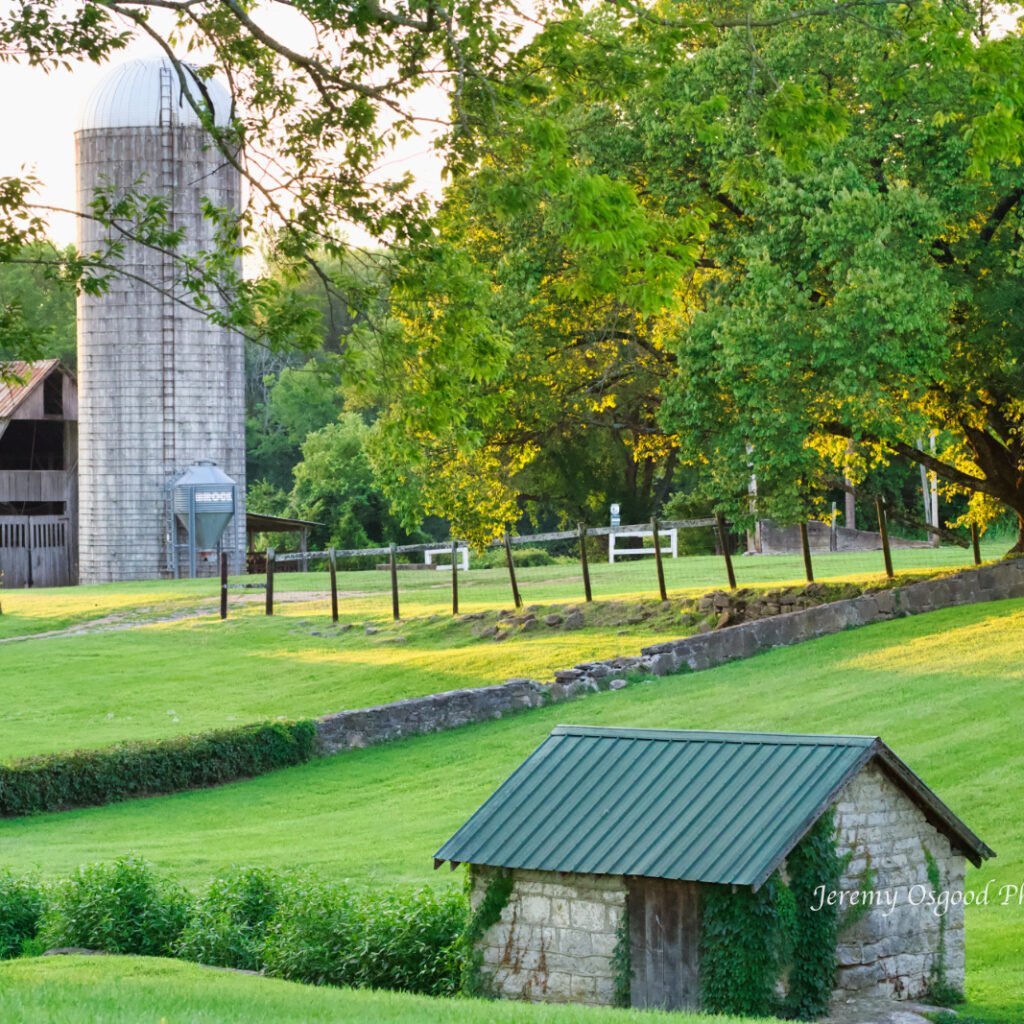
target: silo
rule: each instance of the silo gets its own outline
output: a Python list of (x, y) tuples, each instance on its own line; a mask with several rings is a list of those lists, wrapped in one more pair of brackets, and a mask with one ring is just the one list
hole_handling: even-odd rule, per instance
[[(189, 307), (174, 256), (123, 238), (126, 247), (108, 291), (101, 296), (82, 295), (78, 307), (80, 538), (80, 580), (85, 583), (154, 578), (171, 574), (169, 524), (170, 485), (193, 463), (210, 460), (237, 483), (240, 503), (222, 541), (234, 572), (243, 570), (245, 469), (244, 340)], [(214, 225), (201, 215), (204, 198), (218, 208), (239, 209), (241, 175), (215, 146), (183, 94), (180, 76), (169, 59), (127, 61), (112, 71), (84, 103), (76, 136), (79, 209), (86, 213), (98, 187), (168, 197), (172, 227), (185, 232), (179, 252), (197, 253), (214, 247)], [(85, 254), (104, 246), (113, 231), (86, 217), (80, 218), (79, 245)], [(203, 82), (214, 107), (217, 125), (229, 122), (230, 95), (219, 82)], [(195, 72), (185, 68), (185, 86), (201, 105), (204, 101)]]

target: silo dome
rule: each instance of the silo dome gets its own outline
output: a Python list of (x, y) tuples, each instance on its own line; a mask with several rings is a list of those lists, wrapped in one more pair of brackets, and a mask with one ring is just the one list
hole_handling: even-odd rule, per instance
[[(171, 126), (200, 127), (200, 121), (192, 106), (183, 94), (181, 78), (173, 63), (166, 56), (128, 61), (114, 68), (99, 84), (87, 98), (80, 112), (76, 130)], [(225, 127), (230, 121), (232, 98), (227, 88), (217, 79), (201, 80), (194, 66), (182, 63), (181, 67), (189, 95), (202, 107), (205, 103), (201, 82), (213, 104), (216, 125)]]

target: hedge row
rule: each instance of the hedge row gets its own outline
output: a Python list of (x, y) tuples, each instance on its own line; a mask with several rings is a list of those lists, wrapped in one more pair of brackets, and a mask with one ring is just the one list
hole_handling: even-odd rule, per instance
[(0, 766), (0, 818), (85, 806), (95, 806), (131, 798), (212, 786), (305, 762), (315, 754), (316, 723), (307, 721), (258, 724), (153, 742), (124, 743), (109, 748), (27, 758)]
[(128, 856), (110, 864), (90, 865), (57, 884), (44, 885), (0, 872), (0, 958), (37, 954), (54, 947), (77, 947), (124, 954), (176, 957), (213, 966), (259, 971), (268, 975), (308, 983), (380, 988), (434, 995), (452, 995), (459, 984), (468, 911), (467, 897), (453, 888), (443, 893), (428, 889), (380, 888), (368, 891), (297, 875), (281, 875), (261, 869), (238, 869), (212, 882), (205, 893), (195, 898), (178, 884), (158, 876), (146, 862)]

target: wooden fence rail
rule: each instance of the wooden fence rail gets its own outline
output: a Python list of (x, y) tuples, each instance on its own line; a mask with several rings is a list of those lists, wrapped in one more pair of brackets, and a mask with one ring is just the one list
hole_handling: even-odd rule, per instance
[[(396, 554), (420, 553), (453, 544), (459, 547), (469, 547), (468, 542), (456, 539), (422, 544), (411, 544), (358, 549), (335, 549), (334, 554), (337, 559), (359, 557), (390, 557), (393, 550)], [(579, 529), (524, 535), (509, 535), (508, 542), (512, 545), (525, 545), (563, 540), (579, 540)], [(588, 527), (586, 533), (590, 537), (639, 531), (649, 531), (651, 524), (636, 524), (613, 527)], [(704, 519), (659, 521), (659, 529), (683, 529), (715, 526), (716, 521), (713, 517)], [(292, 562), (329, 557), (328, 550), (279, 554), (276, 558), (277, 563)], [(487, 545), (491, 549), (502, 549), (506, 543), (504, 537)]]

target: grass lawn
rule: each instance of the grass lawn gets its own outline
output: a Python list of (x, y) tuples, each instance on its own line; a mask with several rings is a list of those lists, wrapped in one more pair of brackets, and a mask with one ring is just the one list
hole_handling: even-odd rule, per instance
[[(1024, 875), (1024, 746), (1021, 740), (1021, 690), (1024, 678), (1024, 600), (943, 611), (852, 631), (697, 674), (677, 676), (498, 721), (354, 752), (223, 788), (98, 808), (0, 822), (0, 862), (50, 875), (67, 872), (79, 864), (135, 851), (188, 883), (198, 885), (212, 873), (237, 863), (311, 869), (340, 879), (449, 883), (450, 875), (431, 871), (432, 853), (556, 723), (880, 734), (1000, 856), (967, 876), (969, 886), (1020, 884)], [(967, 910), (968, 954), (967, 983), (972, 1012), (1016, 1024), (1024, 1017), (1024, 907), (992, 905)]]
[[(475, 635), (511, 602), (504, 570), (475, 570), (460, 579), (462, 612), (487, 612), (486, 621), (469, 623), (451, 619), (448, 573), (408, 572), (401, 575), (403, 622), (391, 623), (388, 574), (374, 571), (341, 574), (343, 633), (332, 628), (324, 595), (326, 573), (280, 574), (276, 583), (282, 599), (273, 618), (263, 616), (261, 591), (231, 590), (232, 613), (226, 623), (215, 616), (216, 581), (174, 581), (1, 593), (0, 639), (113, 617), (117, 622), (194, 613), (194, 617), (114, 631), (0, 644), (0, 760), (71, 749), (102, 746), (126, 739), (154, 739), (271, 718), (315, 716), (449, 689), (492, 684), (515, 675), (548, 679), (557, 668), (617, 654), (636, 654), (645, 645), (685, 635), (675, 611), (663, 608), (643, 623), (627, 624), (630, 609), (642, 600), (653, 605), (654, 565), (649, 560), (592, 567), (596, 603), (586, 608), (588, 627), (572, 634), (545, 628), (497, 642)], [(581, 585), (575, 564), (521, 569), (519, 576), (525, 601), (546, 608), (580, 600)], [(667, 581), (674, 598), (693, 597), (722, 584), (722, 562), (717, 558), (693, 557), (666, 561)], [(786, 556), (736, 560), (741, 586), (802, 582), (802, 559)], [(965, 562), (965, 552), (949, 548), (897, 551), (897, 564), (906, 575)], [(820, 577), (837, 567), (858, 582), (879, 582), (877, 553), (819, 556)]]
[[(113, 956), (109, 957), (54, 957), (0, 963), (0, 1019), (6, 1024), (188, 1024), (422, 1024), (427, 1021), (437, 1024), (637, 1024), (660, 1021), (693, 1024), (710, 1018), (690, 1015), (586, 1008), (535, 1006), (464, 999), (439, 999), (395, 993), (321, 988), (215, 970), (170, 960)], [(718, 1024), (739, 1024), (740, 1018), (717, 1017)]]

